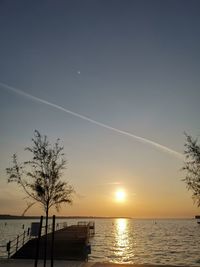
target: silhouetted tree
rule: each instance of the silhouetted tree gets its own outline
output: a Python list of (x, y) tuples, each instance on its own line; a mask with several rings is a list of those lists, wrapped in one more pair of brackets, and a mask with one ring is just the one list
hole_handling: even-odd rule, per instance
[(186, 160), (183, 169), (186, 173), (186, 177), (182, 180), (186, 182), (188, 190), (191, 190), (193, 193), (192, 198), (199, 208), (200, 206), (200, 146), (198, 143), (198, 139), (194, 139), (190, 136), (186, 134), (185, 133), (186, 138), (185, 149), (184, 153), (186, 156)]
[(49, 209), (54, 206), (59, 210), (61, 203), (72, 203), (72, 198), (74, 191), (72, 186), (65, 182), (61, 181), (62, 172), (66, 166), (66, 161), (64, 158), (63, 147), (59, 145), (59, 138), (52, 146), (48, 141), (46, 136), (43, 136), (35, 129), (34, 136), (32, 139), (32, 146), (24, 149), (32, 154), (32, 158), (30, 161), (26, 161), (22, 163), (18, 163), (16, 154), (13, 155), (13, 166), (6, 169), (8, 176), (8, 182), (15, 182), (22, 188), (26, 195), (30, 201), (24, 213), (32, 206), (36, 203), (39, 202), (42, 206), (45, 212), (46, 218), (46, 235), (47, 233), (48, 219), (49, 213)]

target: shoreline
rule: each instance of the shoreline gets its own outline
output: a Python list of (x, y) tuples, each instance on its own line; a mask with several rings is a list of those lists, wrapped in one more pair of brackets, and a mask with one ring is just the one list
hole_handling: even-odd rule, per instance
[[(125, 216), (119, 217), (112, 217), (96, 216), (56, 216), (56, 219), (117, 219), (121, 218), (126, 219), (135, 219), (137, 218), (127, 217), (123, 217)], [(0, 220), (8, 220), (17, 219), (21, 220), (36, 219), (40, 219), (40, 216), (28, 216), (12, 215), (5, 215), (0, 214)], [(53, 218), (51, 217), (53, 216), (49, 216), (49, 219)], [(43, 216), (44, 218), (46, 217), (44, 216)]]
[[(195, 215), (192, 217), (173, 217), (153, 218), (155, 217), (149, 218), (138, 218), (134, 217), (118, 216), (56, 216), (56, 219), (123, 219), (148, 220), (188, 220), (195, 219)], [(0, 214), (0, 221), (3, 220), (25, 220), (36, 219), (40, 219), (41, 216), (26, 216), (16, 215)], [(49, 219), (53, 218), (51, 217), (53, 216), (49, 216)], [(43, 216), (44, 218), (46, 217), (44, 216)]]

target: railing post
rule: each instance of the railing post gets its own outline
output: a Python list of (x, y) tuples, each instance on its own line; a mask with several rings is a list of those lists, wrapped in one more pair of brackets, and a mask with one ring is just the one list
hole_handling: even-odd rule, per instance
[(26, 231), (24, 231), (23, 236), (22, 246), (23, 244), (24, 246), (25, 241), (25, 237)]
[(8, 255), (8, 260), (10, 257), (10, 253), (11, 241), (9, 241), (6, 246)]
[(39, 254), (39, 249), (41, 236), (41, 232), (43, 219), (43, 216), (41, 216), (40, 220), (40, 224), (38, 236), (37, 241), (36, 247), (36, 251), (35, 260), (34, 267), (37, 267)]
[(18, 234), (16, 244), (16, 253), (18, 249), (19, 236)]
[(30, 236), (30, 227), (28, 227), (27, 234), (27, 236)]
[(52, 237), (51, 252), (51, 267), (53, 267), (54, 255), (54, 239), (55, 225), (55, 215), (53, 215), (52, 222)]

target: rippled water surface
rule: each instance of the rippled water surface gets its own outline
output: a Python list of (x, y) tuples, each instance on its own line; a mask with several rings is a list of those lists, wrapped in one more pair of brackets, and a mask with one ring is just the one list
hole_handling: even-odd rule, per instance
[[(90, 239), (92, 249), (92, 253), (89, 258), (89, 261), (113, 262), (117, 263), (164, 264), (200, 266), (200, 225), (197, 224), (195, 220), (148, 220), (126, 219), (95, 219), (95, 236)], [(16, 236), (18, 233), (23, 231), (22, 226), (24, 224), (26, 229), (30, 225), (31, 221), (27, 220), (10, 220), (6, 221), (0, 221), (0, 243), (5, 244), (10, 239)], [(76, 223), (78, 220), (68, 220), (68, 224)]]

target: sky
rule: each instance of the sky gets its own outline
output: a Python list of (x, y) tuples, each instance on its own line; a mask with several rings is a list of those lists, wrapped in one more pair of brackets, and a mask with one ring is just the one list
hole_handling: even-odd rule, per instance
[[(0, 214), (22, 214), (27, 205), (23, 192), (14, 184), (7, 183), (6, 167), (11, 166), (11, 155), (16, 152), (21, 162), (30, 156), (23, 149), (30, 145), (35, 129), (48, 136), (52, 143), (60, 137), (68, 163), (62, 179), (73, 185), (76, 191), (72, 205), (62, 207), (59, 215), (104, 216), (128, 216), (136, 218), (193, 217), (200, 212), (194, 204), (191, 195), (183, 181), (185, 174), (182, 170), (184, 159), (184, 131), (196, 138), (200, 133), (199, 115), (200, 83), (199, 71), (200, 67), (200, 2), (196, 0), (170, 0), (166, 1), (154, 0), (51, 0), (47, 1), (19, 0), (0, 1), (0, 138)], [(43, 209), (37, 205), (28, 211), (27, 215), (42, 215)], [(124, 192), (121, 201), (115, 194), (120, 191)], [(59, 214), (52, 208), (51, 214)]]

